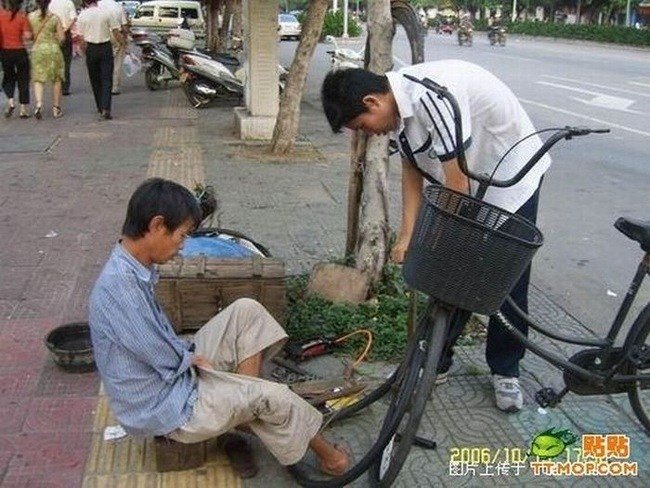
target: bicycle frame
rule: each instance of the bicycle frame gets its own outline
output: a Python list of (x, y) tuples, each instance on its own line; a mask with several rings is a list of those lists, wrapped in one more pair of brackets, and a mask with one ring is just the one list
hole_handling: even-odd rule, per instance
[[(454, 96), (444, 87), (427, 78), (421, 80), (410, 75), (403, 75), (408, 79), (424, 86), (449, 102), (452, 108), (455, 125), (456, 146), (455, 151), (459, 167), (465, 175), (479, 183), (476, 198), (482, 200), (490, 185), (503, 188), (512, 186), (519, 182), (548, 151), (551, 147), (561, 140), (591, 133), (606, 133), (608, 129), (594, 130), (586, 128), (565, 127), (548, 138), (518, 173), (508, 180), (495, 180), (490, 175), (473, 173), (468, 168), (463, 145), (462, 121), (458, 104)], [(589, 339), (582, 337), (570, 337), (550, 331), (536, 323), (516, 305), (511, 298), (507, 297), (506, 301), (515, 311), (532, 328), (547, 337), (566, 343), (596, 347), (602, 349), (606, 360), (613, 351), (615, 341), (640, 287), (646, 275), (650, 273), (650, 255), (646, 254), (640, 264), (608, 333), (606, 338)], [(499, 311), (496, 315), (503, 326), (528, 349), (560, 369), (568, 371), (594, 385), (602, 386), (609, 382), (618, 383), (627, 383), (633, 381), (650, 381), (650, 375), (617, 375), (617, 372), (625, 365), (626, 355), (609, 369), (604, 371), (606, 375), (593, 372), (571, 362), (558, 354), (546, 350), (533, 342), (511, 324)]]
[[(515, 311), (532, 328), (543, 335), (561, 342), (580, 345), (594, 346), (603, 350), (605, 360), (612, 353), (616, 339), (634, 301), (639, 289), (645, 278), (650, 272), (650, 254), (646, 254), (639, 265), (625, 297), (605, 339), (590, 339), (566, 336), (552, 332), (533, 321), (508, 297), (506, 301)], [(520, 331), (513, 326), (505, 317), (501, 316), (500, 323), (528, 349), (560, 369), (568, 371), (597, 386), (603, 386), (606, 382), (621, 383), (628, 383), (634, 381), (650, 381), (650, 375), (617, 375), (617, 373), (625, 364), (627, 357), (625, 356), (609, 369), (602, 371), (608, 374), (598, 374), (576, 365), (557, 354), (547, 351), (529, 339)]]

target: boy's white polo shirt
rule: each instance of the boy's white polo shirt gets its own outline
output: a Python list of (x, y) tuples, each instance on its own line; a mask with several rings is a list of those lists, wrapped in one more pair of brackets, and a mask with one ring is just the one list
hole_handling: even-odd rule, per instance
[[(491, 175), (503, 155), (519, 140), (536, 131), (533, 124), (514, 94), (504, 83), (491, 73), (474, 64), (459, 60), (441, 60), (412, 66), (386, 74), (401, 117), (401, 123), (394, 135), (400, 152), (404, 158), (410, 148), (418, 167), (442, 184), (445, 179), (441, 163), (454, 158), (455, 130), (452, 111), (448, 101), (439, 99), (435, 93), (421, 85), (402, 76), (408, 74), (421, 79), (426, 77), (447, 88), (456, 99), (461, 111), (464, 144), (468, 166), (472, 172)], [(538, 187), (542, 176), (551, 164), (551, 158), (545, 154), (524, 179), (511, 188), (489, 187), (484, 200), (514, 213), (531, 197)], [(542, 144), (541, 139), (536, 134), (518, 145), (499, 166), (494, 179), (509, 179), (523, 167)], [(471, 188), (474, 195), (479, 185), (472, 180)]]

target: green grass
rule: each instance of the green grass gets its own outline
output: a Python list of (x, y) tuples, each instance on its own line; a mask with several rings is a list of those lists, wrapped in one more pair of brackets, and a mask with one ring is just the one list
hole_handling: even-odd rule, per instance
[[(409, 311), (410, 290), (408, 291), (401, 275), (401, 268), (390, 264), (385, 267), (383, 278), (371, 295), (375, 297), (361, 305), (335, 304), (315, 295), (307, 295), (308, 275), (302, 275), (289, 278), (287, 283), (288, 315), (286, 328), (291, 340), (302, 340), (317, 337), (326, 337), (335, 338), (358, 329), (365, 328), (370, 330), (374, 337), (373, 345), (368, 359), (375, 360), (395, 361), (401, 359), (406, 345), (406, 327)], [(484, 328), (470, 324), (458, 344), (472, 344), (484, 337)], [(342, 351), (356, 354), (366, 343), (362, 335), (350, 340)], [(426, 306), (426, 297), (416, 292), (418, 299), (418, 312), (424, 311)]]

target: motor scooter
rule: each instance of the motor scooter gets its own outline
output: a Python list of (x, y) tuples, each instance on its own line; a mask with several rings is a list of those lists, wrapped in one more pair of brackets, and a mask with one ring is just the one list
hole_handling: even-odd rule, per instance
[[(184, 91), (191, 105), (196, 108), (205, 108), (212, 102), (216, 100), (232, 100), (239, 101), (243, 99), (246, 80), (245, 70), (241, 68), (234, 73), (230, 71), (221, 63), (213, 59), (200, 56), (193, 53), (186, 53), (180, 56), (180, 80)], [(284, 89), (288, 73), (284, 67), (278, 64), (278, 77), (280, 94)]]
[(194, 34), (190, 29), (172, 29), (164, 40), (158, 35), (143, 29), (139, 29), (130, 32), (135, 45), (141, 48), (144, 67), (145, 84), (150, 90), (154, 91), (166, 86), (170, 81), (179, 79), (180, 73), (179, 59), (182, 54), (190, 54), (215, 60), (233, 72), (241, 66), (237, 58), (227, 53), (212, 53), (206, 50), (196, 49)]

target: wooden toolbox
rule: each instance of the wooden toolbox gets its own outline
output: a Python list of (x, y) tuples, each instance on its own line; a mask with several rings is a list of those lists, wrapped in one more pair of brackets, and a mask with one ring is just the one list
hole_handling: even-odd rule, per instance
[(253, 298), (265, 306), (278, 322), (284, 323), (286, 308), (285, 279), (285, 264), (279, 259), (267, 257), (255, 257), (232, 259), (223, 259), (202, 256), (189, 258), (177, 257), (168, 263), (158, 266), (160, 279), (156, 287), (156, 296), (170, 319), (176, 331), (195, 330), (201, 327), (220, 311), (236, 300), (244, 297)]

